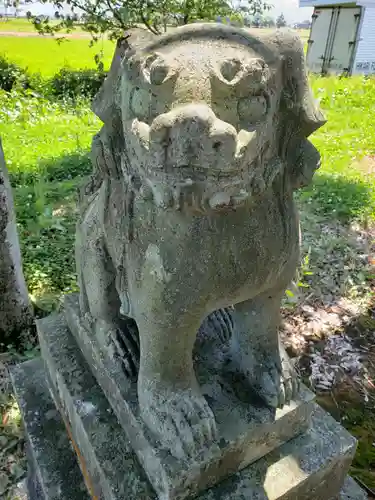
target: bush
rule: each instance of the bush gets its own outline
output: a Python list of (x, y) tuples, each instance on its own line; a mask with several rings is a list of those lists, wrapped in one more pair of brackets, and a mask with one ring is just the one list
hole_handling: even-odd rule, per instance
[(72, 70), (64, 68), (50, 80), (51, 92), (55, 97), (65, 97), (74, 98), (82, 96), (86, 98), (93, 98), (96, 94), (101, 86), (106, 76), (106, 72), (100, 72), (94, 69), (80, 70)]
[(74, 70), (67, 68), (62, 69), (50, 79), (45, 79), (39, 74), (33, 74), (29, 75), (26, 70), (14, 63), (9, 61), (4, 57), (0, 55), (0, 89), (10, 92), (17, 87), (32, 90), (38, 94), (48, 98), (76, 99), (82, 97), (86, 99), (91, 99), (95, 96), (102, 84), (106, 76), (105, 72), (94, 69)]
[(0, 89), (10, 92), (16, 85), (28, 86), (28, 78), (26, 70), (13, 63), (8, 61), (7, 59), (0, 55)]

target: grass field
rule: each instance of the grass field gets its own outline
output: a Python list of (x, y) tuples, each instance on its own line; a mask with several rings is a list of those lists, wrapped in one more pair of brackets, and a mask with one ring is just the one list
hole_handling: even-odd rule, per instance
[(315, 96), (319, 99), (327, 118), (327, 124), (311, 137), (321, 153), (322, 159), (322, 169), (318, 174), (312, 190), (305, 190), (304, 196), (312, 194), (323, 211), (333, 217), (343, 217), (347, 219), (355, 217), (363, 218), (369, 216), (371, 220), (375, 218), (375, 177), (374, 173), (375, 137), (375, 129), (371, 111), (375, 105), (375, 79), (365, 79), (361, 77), (345, 78), (341, 79), (333, 77), (326, 78), (310, 77)]
[[(0, 134), (13, 186), (25, 273), (30, 293), (39, 311), (47, 311), (55, 307), (61, 294), (77, 288), (73, 253), (75, 235), (76, 207), (76, 191), (90, 171), (89, 150), (93, 134), (99, 130), (101, 123), (90, 110), (89, 102), (81, 101), (73, 105), (17, 93), (10, 94), (0, 91)], [(324, 282), (336, 301), (353, 296), (357, 302), (367, 300), (371, 276), (359, 256), (357, 247), (350, 248), (349, 239), (359, 239), (375, 223), (375, 128), (374, 124), (375, 94), (375, 79), (353, 78), (330, 78), (310, 77), (315, 95), (320, 101), (329, 122), (311, 137), (322, 155), (322, 168), (316, 175), (313, 185), (300, 193), (299, 198), (305, 239), (309, 248), (316, 281), (306, 293), (305, 298), (315, 292)], [(66, 65), (72, 68), (94, 67), (93, 55), (101, 45), (90, 50), (86, 39), (74, 39), (59, 45), (53, 39), (39, 38), (0, 37), (0, 49), (7, 57), (34, 72), (50, 77)], [(359, 406), (350, 408), (345, 414), (347, 426), (360, 440), (360, 445), (352, 471), (375, 489), (375, 448), (372, 443), (375, 430), (372, 413)], [(106, 41), (102, 45), (107, 66), (112, 56), (113, 43)], [(353, 225), (361, 227), (356, 234), (352, 232)], [(335, 289), (332, 283), (332, 277), (339, 282)], [(334, 232), (334, 239), (329, 239), (329, 231)], [(325, 267), (324, 273), (320, 273), (319, 266)], [(372, 326), (374, 319), (366, 316)], [(0, 458), (0, 474), (3, 465)]]
[(27, 70), (31, 73), (39, 73), (44, 77), (51, 77), (60, 70), (64, 66), (74, 69), (95, 68), (94, 55), (102, 52), (105, 68), (108, 68), (111, 61), (114, 49), (114, 43), (108, 40), (100, 41), (90, 48), (87, 39), (67, 39), (58, 44), (54, 38), (34, 37), (27, 38), (25, 37), (2, 36), (0, 39), (0, 55), (4, 56), (11, 61), (16, 63)]
[(34, 32), (35, 30), (31, 22), (24, 18), (2, 18), (0, 21), (0, 32), (7, 32), (5, 31), (14, 32)]
[[(52, 76), (56, 73), (64, 66), (76, 69), (95, 68), (94, 56), (97, 52), (102, 54), (105, 68), (108, 68), (113, 54), (114, 47), (114, 43), (104, 38), (92, 47), (88, 45), (88, 39), (66, 39), (60, 43), (49, 37), (28, 37), (0, 36), (0, 54), (33, 73), (40, 73), (43, 77), (48, 77)], [(8, 21), (0, 21), (0, 32), (12, 31), (17, 32), (35, 32), (31, 23), (25, 19), (12, 19)], [(308, 37), (308, 30), (297, 30), (301, 38), (305, 43)], [(265, 29), (253, 29), (254, 33), (263, 33), (270, 30)], [(82, 33), (79, 29), (72, 33)]]

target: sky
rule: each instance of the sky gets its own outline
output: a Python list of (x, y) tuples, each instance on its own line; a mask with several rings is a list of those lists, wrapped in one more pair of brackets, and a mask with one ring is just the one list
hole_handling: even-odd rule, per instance
[(298, 0), (269, 0), (274, 6), (269, 13), (276, 18), (282, 11), (288, 23), (299, 22), (305, 20), (310, 19), (313, 12), (313, 8), (307, 7), (299, 8), (298, 4), (299, 4)]
[[(288, 23), (299, 22), (311, 18), (312, 13), (313, 9), (304, 7), (305, 8), (298, 8), (298, 0), (269, 0), (269, 3), (274, 5), (273, 6), (269, 14), (276, 18), (281, 13), (283, 13)], [(41, 13), (39, 14), (53, 15), (55, 10), (51, 4), (43, 5), (36, 2), (21, 10), (25, 11), (29, 10), (36, 14)]]

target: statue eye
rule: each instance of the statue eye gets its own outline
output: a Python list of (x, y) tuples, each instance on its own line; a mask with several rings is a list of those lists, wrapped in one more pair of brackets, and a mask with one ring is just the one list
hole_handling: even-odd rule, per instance
[(144, 63), (143, 72), (144, 77), (147, 82), (153, 85), (160, 85), (164, 83), (168, 76), (170, 69), (167, 63), (162, 56), (155, 53), (147, 57)]
[(226, 60), (222, 63), (220, 68), (220, 72), (223, 78), (228, 82), (232, 82), (239, 73), (242, 68), (242, 66), (241, 61), (235, 58), (227, 60)]
[(263, 95), (258, 95), (256, 96), (249, 96), (239, 99), (237, 107), (238, 115), (240, 120), (250, 124), (254, 124), (262, 120), (265, 115), (266, 115), (268, 107), (268, 103), (266, 97)]

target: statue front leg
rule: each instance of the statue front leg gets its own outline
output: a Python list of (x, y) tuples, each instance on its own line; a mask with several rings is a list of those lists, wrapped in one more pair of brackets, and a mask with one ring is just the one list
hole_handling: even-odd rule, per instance
[(292, 365), (279, 337), (278, 330), (280, 323), (280, 310), (281, 300), (284, 290), (270, 290), (250, 300), (235, 305), (233, 314), (235, 322), (234, 333), (231, 342), (231, 348), (234, 365), (246, 378), (252, 389), (270, 406), (276, 408), (281, 408), (296, 398), (299, 390), (299, 382), (297, 374)]
[(163, 447), (169, 449), (175, 457), (192, 456), (215, 440), (216, 436), (216, 425), (214, 416), (207, 402), (202, 394), (194, 372), (192, 354), (196, 337), (204, 312), (199, 301), (195, 302), (183, 286), (178, 286), (173, 280), (163, 283), (160, 275), (147, 272), (144, 281), (138, 290), (137, 297), (132, 296), (132, 304), (134, 304), (134, 315), (139, 330), (141, 355), (138, 379), (138, 397), (142, 418)]

